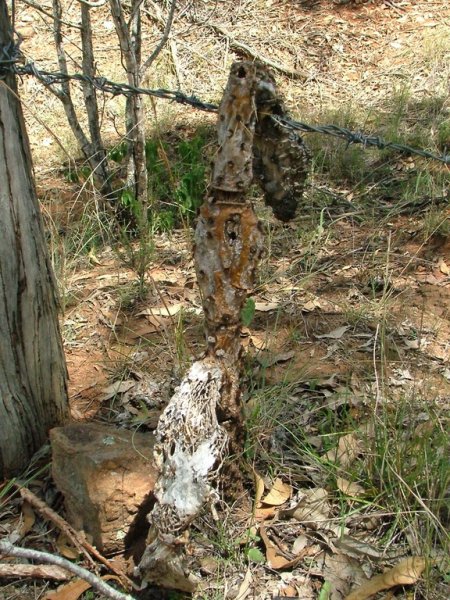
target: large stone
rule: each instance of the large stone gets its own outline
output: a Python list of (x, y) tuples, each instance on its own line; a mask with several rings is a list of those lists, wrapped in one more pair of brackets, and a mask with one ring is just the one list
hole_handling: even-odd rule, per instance
[(124, 550), (132, 541), (135, 534), (139, 535), (139, 529), (144, 529), (146, 524), (145, 515), (151, 509), (152, 493), (157, 475), (152, 458), (154, 442), (154, 436), (149, 433), (138, 433), (120, 429), (113, 426), (88, 423), (77, 423), (66, 426), (52, 429), (50, 435), (53, 458), (53, 477), (57, 487), (64, 495), (68, 521), (76, 530), (83, 530), (93, 538), (93, 542), (99, 550), (107, 554)]

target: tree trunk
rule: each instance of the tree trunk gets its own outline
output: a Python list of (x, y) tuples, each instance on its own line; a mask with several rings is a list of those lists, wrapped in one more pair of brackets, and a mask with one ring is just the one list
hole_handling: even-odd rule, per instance
[[(93, 169), (94, 176), (101, 184), (100, 190), (111, 201), (114, 195), (111, 183), (111, 175), (109, 171), (107, 156), (103, 143), (100, 127), (100, 116), (97, 99), (97, 92), (95, 88), (88, 83), (83, 83), (84, 100), (88, 121), (91, 143), (93, 154), (89, 159)], [(92, 25), (90, 15), (91, 8), (86, 4), (81, 4), (81, 20), (82, 28), (81, 33), (82, 55), (82, 62), (83, 74), (94, 79), (96, 73), (95, 61), (94, 54)]]
[[(145, 153), (145, 109), (142, 94), (133, 94), (127, 97), (126, 106), (126, 135), (130, 150), (129, 160), (127, 170), (127, 184), (133, 191), (134, 195), (140, 206), (141, 212), (139, 218), (141, 223), (147, 223), (148, 199), (148, 178)], [(141, 0), (132, 0), (131, 7), (132, 19), (127, 23), (120, 0), (109, 0), (111, 13), (115, 26), (120, 46), (122, 61), (126, 71), (128, 84), (138, 88), (141, 84), (140, 70), (141, 54)]]
[[(66, 370), (57, 317), (57, 305), (51, 268), (46, 249), (44, 235), (33, 181), (30, 151), (14, 76), (6, 73), (0, 81), (0, 205), (1, 209), (0, 236), (0, 478), (19, 471), (27, 465), (31, 457), (46, 440), (49, 428), (64, 421), (69, 414), (66, 388)], [(11, 42), (12, 36), (5, 0), (0, 0), (0, 48)]]

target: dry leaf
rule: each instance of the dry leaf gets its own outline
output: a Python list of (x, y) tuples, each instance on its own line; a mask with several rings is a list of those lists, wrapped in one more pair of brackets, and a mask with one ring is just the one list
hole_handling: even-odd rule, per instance
[(285, 362), (292, 359), (295, 355), (295, 351), (288, 351), (290, 352), (281, 353), (267, 356), (263, 355), (258, 356), (257, 360), (264, 368), (268, 368), (280, 362)]
[(250, 338), (252, 345), (258, 350), (263, 350), (267, 349), (267, 334), (261, 335), (256, 334), (258, 333), (253, 333)]
[(267, 563), (270, 568), (277, 570), (289, 568), (294, 567), (302, 558), (302, 556), (296, 557), (293, 559), (288, 559), (282, 554), (280, 550), (268, 537), (264, 526), (261, 526), (259, 530), (262, 539), (266, 548), (266, 553)]
[(304, 495), (294, 508), (279, 512), (281, 518), (292, 517), (301, 522), (316, 526), (323, 526), (323, 524), (328, 522), (331, 508), (328, 502), (328, 492), (322, 488), (317, 488), (310, 490), (304, 490)]
[(279, 306), (279, 304), (275, 302), (256, 302), (255, 305), (255, 309), (256, 311), (265, 312), (276, 310)]
[(336, 484), (339, 490), (343, 493), (347, 495), (355, 498), (359, 498), (365, 494), (365, 489), (359, 483), (351, 482), (341, 477), (336, 477)]
[(19, 539), (25, 536), (32, 528), (35, 522), (36, 517), (32, 507), (27, 501), (24, 501), (22, 505), (22, 521), (19, 527), (18, 531)]
[(99, 261), (95, 254), (95, 253), (94, 249), (91, 249), (88, 254), (89, 261), (94, 265), (101, 265), (101, 261)]
[(253, 471), (255, 487), (255, 507), (259, 507), (261, 499), (264, 493), (265, 486), (263, 478), (259, 474), (254, 468)]
[(328, 498), (328, 492), (323, 488), (310, 489), (302, 490), (303, 496), (296, 506), (290, 509), (279, 512), (280, 518), (292, 517), (294, 518), (309, 528), (316, 530), (320, 530), (323, 532), (331, 532), (337, 537), (349, 531), (339, 523), (331, 518), (331, 507)]
[(76, 580), (71, 582), (60, 587), (54, 592), (47, 593), (43, 598), (43, 600), (78, 600), (83, 593), (91, 587), (91, 585), (85, 581), (81, 579)]
[(291, 585), (285, 585), (284, 587), (280, 588), (278, 597), (294, 598), (298, 598), (298, 596), (297, 591), (295, 587)]
[(442, 257), (439, 261), (439, 268), (441, 272), (445, 275), (449, 275), (450, 273), (450, 269)]
[(311, 312), (315, 310), (317, 308), (321, 309), (321, 304), (319, 300), (317, 299), (307, 301), (302, 307), (301, 310), (304, 312)]
[(159, 307), (154, 307), (148, 308), (138, 313), (137, 316), (158, 316), (165, 317), (174, 316), (179, 313), (182, 309), (186, 309), (186, 305), (181, 303), (177, 303), (177, 304)]
[(415, 583), (420, 577), (426, 566), (425, 558), (421, 557), (410, 557), (399, 562), (396, 566), (382, 574), (377, 575), (365, 583), (356, 590), (346, 596), (345, 600), (365, 600), (369, 598), (380, 591), (391, 588), (398, 585), (410, 585)]
[(235, 596), (235, 600), (243, 600), (247, 597), (250, 592), (250, 588), (252, 580), (252, 574), (250, 568), (248, 568), (243, 581), (242, 582), (240, 586), (236, 598)]
[(361, 567), (357, 561), (351, 558), (341, 554), (328, 554), (327, 552), (323, 558), (323, 565), (318, 565), (321, 569), (326, 582), (330, 584), (330, 591), (329, 596), (330, 600), (341, 600), (349, 591), (351, 584), (355, 582), (360, 583), (364, 581), (366, 577)]
[(69, 540), (65, 534), (61, 533), (58, 537), (56, 544), (59, 554), (69, 559), (74, 560), (79, 558), (80, 552)]
[(214, 557), (210, 556), (207, 555), (199, 559), (200, 566), (202, 571), (209, 575), (212, 574), (216, 573), (219, 567), (219, 563), (218, 562)]
[(136, 339), (140, 337), (144, 337), (154, 333), (157, 333), (164, 329), (166, 326), (162, 317), (147, 316), (145, 321), (136, 323), (132, 325), (131, 330), (126, 330), (127, 337), (131, 339)]
[(334, 541), (334, 547), (347, 556), (358, 559), (362, 557), (374, 559), (378, 559), (383, 556), (383, 552), (379, 550), (374, 546), (363, 541), (344, 534), (338, 539)]
[(323, 457), (328, 461), (337, 463), (344, 468), (352, 464), (354, 461), (362, 451), (362, 445), (360, 440), (356, 437), (355, 433), (350, 433), (339, 438), (337, 447), (327, 452)]
[(411, 349), (416, 350), (420, 348), (420, 340), (418, 339), (414, 339), (410, 340), (406, 339), (404, 340), (405, 348), (407, 349)]
[(295, 540), (293, 544), (292, 551), (293, 554), (296, 555), (298, 554), (307, 546), (308, 542), (308, 537), (304, 534), (300, 534)]
[(114, 397), (115, 395), (127, 392), (136, 385), (136, 381), (131, 379), (129, 380), (121, 381), (117, 381), (102, 389), (102, 396), (100, 397), (100, 401), (105, 401), (110, 399)]
[(348, 326), (342, 326), (326, 334), (319, 335), (315, 335), (316, 338), (319, 339), (327, 338), (332, 339), (341, 339), (344, 334), (350, 327)]
[(267, 506), (269, 507), (257, 508), (254, 512), (254, 517), (256, 521), (263, 521), (270, 518), (274, 517), (278, 510), (278, 506)]
[(279, 506), (285, 503), (291, 496), (292, 492), (292, 488), (289, 484), (285, 483), (279, 478), (277, 478), (268, 494), (262, 499), (262, 503), (268, 505), (275, 506)]

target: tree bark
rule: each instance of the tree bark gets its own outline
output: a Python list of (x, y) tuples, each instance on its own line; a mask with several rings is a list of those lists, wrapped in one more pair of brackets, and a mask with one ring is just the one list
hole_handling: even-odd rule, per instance
[[(90, 138), (85, 132), (79, 120), (71, 94), (71, 86), (69, 81), (62, 81), (59, 87), (51, 85), (46, 86), (62, 103), (69, 125), (83, 155), (92, 170), (95, 181), (99, 184), (100, 190), (112, 203), (115, 199), (111, 183), (111, 175), (108, 164), (107, 157), (103, 144), (100, 131), (100, 120), (97, 102), (96, 90), (89, 84), (84, 83), (83, 88)], [(82, 22), (81, 31), (81, 40), (83, 56), (82, 60), (83, 74), (90, 77), (95, 76), (95, 67), (89, 6), (82, 4), (81, 9)], [(53, 0), (53, 34), (60, 72), (68, 74), (67, 58), (64, 47), (62, 26), (64, 22), (62, 18), (62, 6), (60, 0)]]
[[(66, 386), (66, 370), (57, 316), (57, 304), (53, 276), (47, 253), (41, 219), (33, 180), (30, 151), (14, 76), (0, 73), (0, 169), (0, 205), (1, 209), (0, 230), (0, 479), (23, 469), (36, 451), (46, 441), (49, 428), (65, 421), (68, 415), (68, 404)], [(0, 0), (0, 49), (12, 41), (12, 35), (5, 0)]]
[(262, 229), (247, 193), (255, 174), (260, 180), (266, 200), (278, 218), (288, 220), (294, 216), (306, 176), (307, 154), (302, 140), (277, 124), (272, 115), (284, 116), (285, 112), (272, 76), (265, 65), (244, 61), (233, 64), (218, 114), (218, 147), (209, 194), (201, 208), (195, 235), (195, 265), (204, 311), (207, 348), (204, 358), (194, 363), (161, 416), (157, 429), (154, 456), (159, 475), (154, 491), (156, 502), (148, 518), (151, 525), (146, 548), (137, 571), (143, 580), (189, 592), (195, 591), (201, 580), (194, 552), (186, 552), (189, 527), (205, 505), (214, 503), (217, 494), (214, 490), (220, 480), (231, 496), (243, 479), (237, 461), (221, 470), (226, 455), (239, 456), (243, 451), (244, 427), (241, 405), (241, 313), (248, 295), (252, 291), (264, 244)]
[[(90, 157), (91, 164), (94, 164), (94, 175), (101, 185), (101, 192), (111, 200), (113, 195), (111, 183), (111, 176), (108, 166), (107, 155), (103, 143), (100, 128), (100, 116), (97, 99), (97, 90), (91, 85), (85, 82), (83, 85), (84, 101), (86, 109), (92, 149), (94, 155)], [(83, 74), (93, 78), (95, 75), (95, 66), (93, 42), (93, 35), (90, 14), (91, 7), (85, 4), (81, 4), (81, 19), (82, 27), (81, 32), (82, 54), (82, 62)]]
[[(131, 153), (129, 157), (127, 180), (128, 185), (134, 192), (135, 197), (141, 205), (142, 213), (140, 217), (142, 223), (146, 223), (148, 206), (148, 179), (145, 152), (145, 109), (142, 94), (133, 94), (127, 97), (126, 106), (126, 133)], [(128, 84), (139, 88), (141, 81), (140, 73), (141, 51), (141, 0), (131, 0), (131, 13), (132, 17), (128, 25), (126, 21), (121, 2), (117, 0), (109, 0), (111, 12), (120, 46), (122, 61), (126, 71)]]

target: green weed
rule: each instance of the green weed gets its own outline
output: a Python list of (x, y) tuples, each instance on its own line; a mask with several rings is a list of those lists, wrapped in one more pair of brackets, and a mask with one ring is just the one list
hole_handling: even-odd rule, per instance
[(151, 200), (151, 216), (156, 230), (169, 231), (175, 226), (181, 223), (189, 224), (195, 216), (198, 209), (203, 200), (205, 191), (205, 174), (206, 170), (203, 152), (205, 141), (205, 133), (200, 131), (192, 139), (179, 141), (175, 146), (158, 139), (149, 140), (146, 144), (146, 156), (149, 181), (149, 192)]

